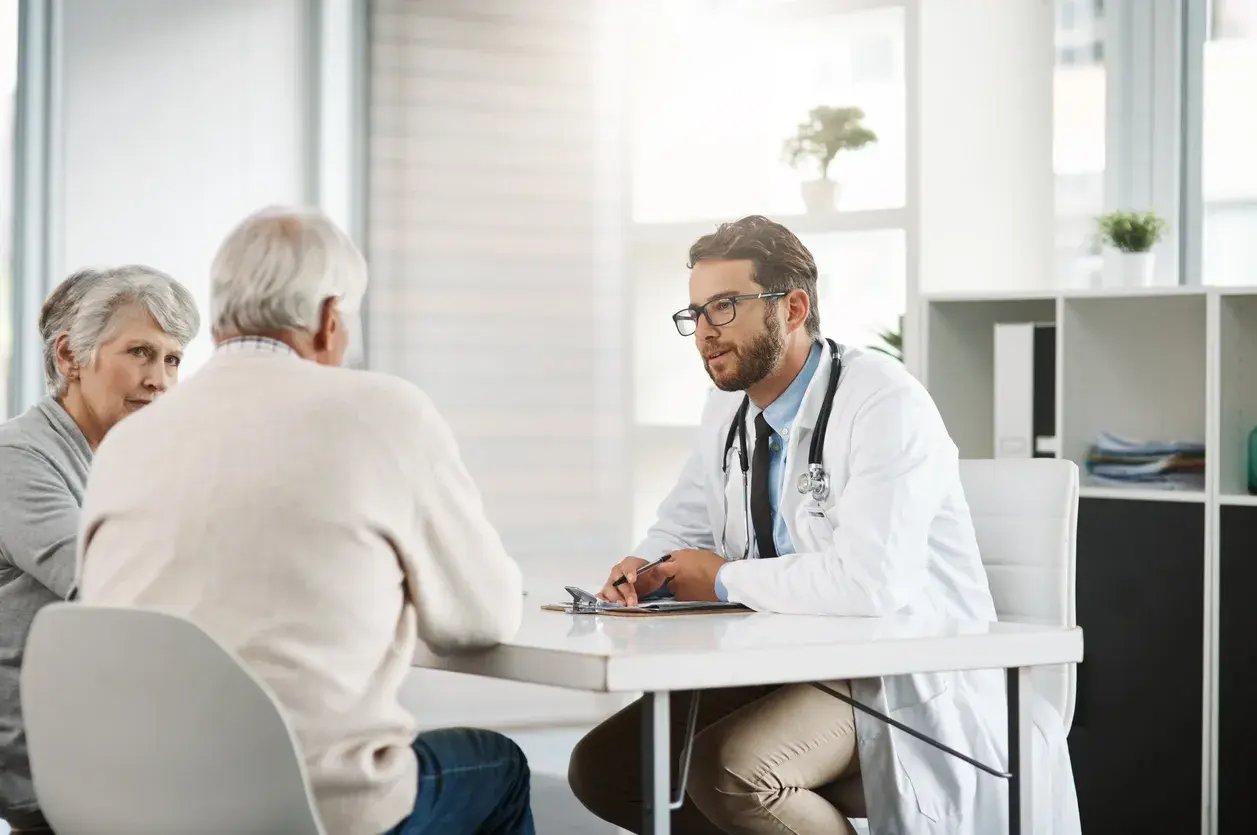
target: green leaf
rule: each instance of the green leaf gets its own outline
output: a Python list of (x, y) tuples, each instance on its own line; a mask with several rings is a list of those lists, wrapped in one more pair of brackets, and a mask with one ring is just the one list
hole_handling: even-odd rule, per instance
[(1097, 218), (1097, 230), (1101, 242), (1124, 252), (1132, 253), (1149, 251), (1162, 237), (1168, 228), (1168, 224), (1153, 211), (1113, 211)]
[(841, 107), (819, 106), (810, 111), (807, 119), (797, 126), (795, 135), (786, 139), (783, 146), (783, 155), (786, 162), (793, 167), (798, 167), (802, 162), (811, 161), (816, 164), (823, 179), (828, 179), (828, 169), (839, 153), (845, 150), (856, 150), (878, 141), (877, 135), (861, 123), (865, 115), (859, 107)]
[(899, 316), (897, 329), (880, 331), (878, 335), (884, 344), (868, 346), (871, 350), (880, 352), (902, 362), (903, 341), (903, 316)]

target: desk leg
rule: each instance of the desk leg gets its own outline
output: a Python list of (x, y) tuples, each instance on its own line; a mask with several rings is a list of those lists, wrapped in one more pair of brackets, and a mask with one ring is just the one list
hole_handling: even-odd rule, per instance
[(669, 692), (664, 691), (645, 694), (643, 703), (641, 736), (643, 803), (643, 835), (669, 835), (671, 810), (670, 769), (670, 725)]
[(1032, 733), (1033, 723), (1028, 704), (1029, 695), (1033, 693), (1031, 668), (1010, 668), (1006, 670), (1007, 693), (1008, 769), (1011, 775), (1008, 785), (1009, 835), (1030, 835), (1034, 832), (1032, 803), (1033, 793), (1032, 750)]

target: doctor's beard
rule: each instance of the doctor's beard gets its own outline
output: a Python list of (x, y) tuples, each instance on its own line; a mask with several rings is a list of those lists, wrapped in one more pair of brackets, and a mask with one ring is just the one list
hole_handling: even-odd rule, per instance
[(736, 361), (736, 369), (730, 374), (719, 378), (713, 373), (708, 361), (704, 357), (704, 367), (714, 384), (723, 391), (744, 391), (771, 375), (780, 368), (785, 348), (781, 326), (769, 305), (765, 307), (765, 331), (743, 345), (732, 346)]

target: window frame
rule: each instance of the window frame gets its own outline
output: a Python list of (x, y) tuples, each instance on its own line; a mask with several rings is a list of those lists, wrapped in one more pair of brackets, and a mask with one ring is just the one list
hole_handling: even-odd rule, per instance
[(14, 103), (11, 278), (11, 322), (12, 344), (8, 381), (7, 418), (22, 413), (45, 394), (42, 347), (32, 335), (36, 333), (42, 302), (51, 288), (50, 277), (58, 271), (54, 259), (60, 234), (55, 161), (59, 158), (61, 97), (60, 82), (54, 69), (59, 59), (60, 3), (41, 0), (19, 0), (17, 85)]

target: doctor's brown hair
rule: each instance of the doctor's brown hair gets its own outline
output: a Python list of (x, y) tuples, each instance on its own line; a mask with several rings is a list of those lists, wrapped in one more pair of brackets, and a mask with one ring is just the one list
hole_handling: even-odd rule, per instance
[(804, 326), (811, 337), (819, 336), (820, 321), (816, 290), (818, 273), (813, 256), (797, 237), (784, 226), (758, 214), (721, 224), (716, 231), (700, 238), (690, 247), (687, 267), (691, 269), (702, 260), (748, 260), (753, 263), (753, 279), (768, 292), (787, 292), (797, 289), (805, 290), (809, 299), (809, 312)]

